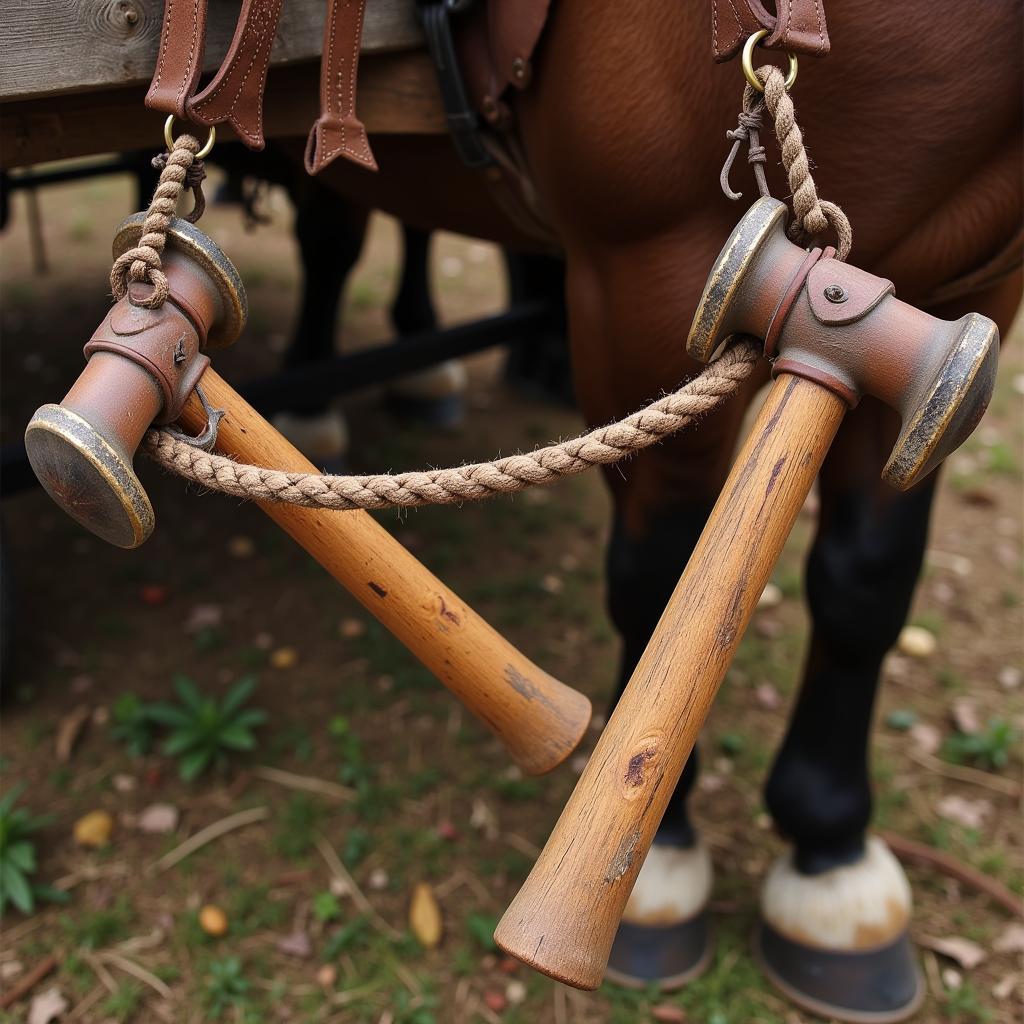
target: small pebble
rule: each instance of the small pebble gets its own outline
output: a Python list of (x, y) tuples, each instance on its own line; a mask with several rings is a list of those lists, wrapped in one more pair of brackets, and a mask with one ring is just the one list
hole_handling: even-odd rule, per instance
[(906, 626), (899, 635), (897, 645), (900, 652), (910, 657), (922, 659), (927, 658), (934, 654), (937, 648), (937, 642), (935, 636), (925, 628), (917, 626)]
[(76, 821), (73, 827), (73, 836), (76, 843), (81, 846), (92, 848), (102, 848), (109, 844), (114, 822), (112, 816), (106, 811), (99, 810), (88, 813)]
[(298, 652), (292, 647), (282, 647), (272, 652), (269, 659), (271, 667), (281, 670), (286, 670), (294, 667), (298, 660)]
[(92, 721), (94, 725), (102, 727), (108, 723), (110, 715), (109, 710), (106, 706), (97, 706), (92, 713)]
[(949, 990), (956, 990), (960, 988), (962, 984), (962, 974), (950, 966), (941, 971), (941, 979), (945, 987)]
[(997, 678), (999, 686), (1005, 690), (1013, 690), (1020, 687), (1024, 676), (1021, 669), (1013, 666), (1007, 666), (1000, 669)]
[(150, 583), (143, 585), (140, 589), (140, 598), (143, 604), (150, 606), (159, 606), (165, 604), (169, 595), (168, 587), (162, 584)]
[(508, 975), (515, 974), (521, 965), (521, 962), (510, 956), (504, 956), (497, 965), (499, 971)]
[(564, 589), (564, 585), (563, 581), (559, 576), (552, 574), (548, 574), (543, 577), (540, 585), (542, 590), (551, 595), (557, 595), (562, 593)]
[(578, 775), (581, 775), (589, 761), (589, 756), (585, 754), (574, 755), (570, 762), (570, 767), (573, 772)]
[(316, 980), (323, 988), (329, 989), (334, 987), (337, 977), (337, 971), (335, 967), (329, 964), (325, 964), (318, 969), (316, 973)]
[(206, 904), (199, 910), (198, 918), (201, 929), (207, 934), (213, 937), (220, 937), (226, 934), (228, 930), (228, 920), (224, 911), (216, 905)]
[(495, 1013), (500, 1013), (506, 1009), (508, 1002), (504, 993), (494, 990), (484, 991), (483, 1000), (486, 1006)]
[(368, 883), (369, 888), (374, 891), (383, 891), (389, 886), (389, 873), (384, 869), (379, 867), (372, 870), (369, 876)]
[(136, 827), (141, 831), (148, 834), (165, 834), (173, 832), (177, 826), (179, 818), (178, 809), (171, 804), (157, 803), (145, 808), (139, 815), (136, 821)]
[(781, 697), (776, 687), (771, 682), (762, 682), (755, 688), (755, 698), (758, 705), (767, 710), (775, 710), (781, 705)]
[(519, 1005), (524, 1002), (527, 996), (527, 987), (522, 981), (516, 980), (512, 980), (507, 985), (505, 991), (505, 996), (509, 1005)]
[(268, 632), (260, 632), (255, 637), (253, 641), (255, 647), (264, 651), (272, 649), (274, 640), (273, 635)]
[(343, 620), (339, 625), (339, 632), (342, 637), (350, 639), (361, 637), (366, 633), (366, 625), (363, 620), (355, 618), (348, 618)]
[(764, 588), (757, 602), (757, 608), (762, 610), (776, 607), (782, 602), (783, 596), (780, 588), (773, 583), (769, 582)]
[(251, 557), (255, 551), (255, 545), (252, 539), (247, 536), (239, 535), (231, 538), (228, 543), (227, 548), (230, 556), (237, 559), (246, 559)]
[(138, 782), (135, 776), (123, 773), (119, 773), (112, 776), (111, 783), (115, 791), (122, 793), (132, 792), (137, 788)]

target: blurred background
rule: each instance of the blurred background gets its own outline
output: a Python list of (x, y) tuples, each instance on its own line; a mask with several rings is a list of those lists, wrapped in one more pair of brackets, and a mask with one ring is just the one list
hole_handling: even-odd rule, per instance
[[(714, 852), (717, 959), (706, 977), (673, 996), (606, 986), (594, 994), (568, 990), (499, 955), (490, 937), (574, 784), (602, 721), (619, 651), (604, 610), (603, 559), (610, 505), (598, 473), (481, 504), (376, 515), (381, 523), (534, 661), (592, 697), (598, 716), (582, 751), (547, 779), (522, 778), (499, 746), (395, 640), (254, 506), (192, 489), (140, 458), (138, 468), (158, 514), (155, 535), (138, 551), (119, 551), (88, 535), (25, 481), (14, 450), (35, 407), (61, 398), (81, 368), (81, 348), (109, 307), (109, 241), (115, 226), (137, 206), (135, 177), (123, 173), (14, 193), (1, 243), (2, 437), (5, 447), (3, 523), (4, 647), (0, 866), (6, 886), (0, 976), (8, 993), (42, 964), (50, 970), (0, 1021), (321, 1021), (417, 1024), (460, 1022), (790, 1022), (806, 1020), (765, 985), (748, 952), (761, 876), (782, 848), (762, 807), (761, 787), (791, 704), (807, 632), (800, 569), (816, 511), (809, 501), (706, 726), (695, 816)], [(910, 634), (888, 660), (874, 739), (876, 826), (943, 850), (1024, 894), (1020, 823), (1022, 686), (1022, 342), (1018, 329), (1004, 350), (996, 396), (980, 429), (946, 467)], [(576, 434), (583, 426), (556, 378), (509, 381), (504, 347), (469, 356), (460, 413), (432, 423), (399, 408), (379, 385), (345, 398), (350, 471), (380, 472), (478, 461)], [(919, 1021), (1011, 1021), (1020, 1010), (1022, 941), (1004, 910), (956, 880), (910, 865), (930, 998)], [(220, 179), (212, 177), (203, 226), (238, 267), (250, 298), (249, 326), (239, 343), (215, 357), (217, 370), (237, 387), (278, 372), (297, 317), (299, 266), (289, 199), (279, 187), (260, 192), (262, 223), (249, 227), (237, 204), (212, 202)], [(430, 240), (430, 294), (444, 326), (502, 313), (510, 293), (504, 258), (494, 246), (440, 232)], [(401, 225), (374, 214), (364, 250), (344, 293), (337, 345), (348, 354), (390, 341), (389, 311), (402, 267)]]

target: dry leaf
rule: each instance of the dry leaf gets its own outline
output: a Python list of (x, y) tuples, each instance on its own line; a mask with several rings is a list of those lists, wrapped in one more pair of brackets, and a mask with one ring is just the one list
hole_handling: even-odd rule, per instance
[(298, 930), (280, 939), (276, 944), (276, 949), (282, 953), (300, 958), (309, 958), (312, 954), (312, 945), (309, 935), (304, 931)]
[(962, 968), (966, 970), (971, 970), (978, 966), (986, 957), (984, 949), (977, 943), (966, 938), (957, 936), (941, 937), (922, 936), (919, 940), (919, 944), (953, 960)]
[(27, 1019), (27, 1024), (50, 1024), (68, 1010), (69, 1004), (55, 985), (32, 998)]
[(486, 839), (496, 839), (500, 832), (497, 818), (495, 814), (481, 798), (473, 798), (470, 820), (471, 827), (483, 832)]
[(113, 818), (108, 812), (100, 810), (88, 813), (77, 821), (73, 827), (73, 836), (76, 843), (82, 846), (93, 848), (105, 847), (109, 842), (113, 827)]
[(991, 991), (994, 998), (1000, 1001), (1004, 1001), (1012, 995), (1020, 983), (1021, 979), (1021, 974), (1016, 971), (1004, 976), (1004, 977), (992, 987)]
[(57, 727), (55, 745), (55, 753), (57, 762), (63, 764), (69, 761), (75, 744), (84, 726), (91, 716), (91, 708), (84, 704), (76, 707), (69, 713), (61, 718)]
[(951, 707), (951, 717), (957, 729), (963, 734), (974, 734), (980, 731), (981, 725), (978, 715), (977, 706), (973, 699), (965, 697), (954, 698)]
[(201, 929), (207, 934), (213, 937), (221, 937), (227, 933), (229, 925), (226, 914), (220, 907), (213, 905), (205, 905), (199, 910), (198, 919)]
[(659, 1024), (685, 1024), (686, 1020), (686, 1016), (684, 1010), (680, 1007), (669, 1004), (661, 1004), (652, 1008), (651, 1013), (652, 1020), (659, 1022)]
[(993, 809), (991, 801), (984, 799), (970, 799), (955, 795), (950, 795), (940, 800), (936, 806), (937, 813), (942, 817), (966, 828), (979, 828), (987, 817), (991, 814)]
[(1010, 923), (992, 943), (993, 951), (1000, 953), (1024, 953), (1024, 925), (1017, 923)]
[(136, 826), (140, 831), (150, 834), (165, 834), (173, 832), (177, 826), (179, 818), (178, 809), (172, 805), (164, 803), (157, 803), (145, 808), (139, 815), (136, 821)]
[(410, 928), (416, 938), (425, 949), (434, 949), (440, 944), (443, 929), (441, 911), (431, 887), (428, 883), (422, 882), (416, 884), (413, 890), (409, 911), (409, 922)]

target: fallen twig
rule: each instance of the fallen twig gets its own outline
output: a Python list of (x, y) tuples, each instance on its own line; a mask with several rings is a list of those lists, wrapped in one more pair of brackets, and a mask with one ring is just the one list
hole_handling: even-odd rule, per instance
[(255, 777), (293, 789), (310, 792), (333, 797), (348, 802), (354, 801), (356, 794), (352, 789), (341, 785), (314, 777), (301, 775), (289, 772), (269, 766), (258, 766), (253, 769), (251, 774)]
[(323, 836), (317, 836), (316, 844), (329, 869), (343, 882), (357, 907), (370, 918), (379, 929), (392, 938), (400, 938), (402, 934), (379, 915), (365, 895), (357, 885), (331, 845)]
[(111, 949), (95, 953), (96, 959), (116, 967), (139, 980), (151, 988), (166, 1000), (172, 1000), (172, 993), (168, 986), (156, 976), (135, 962)]
[(15, 985), (0, 997), (0, 1009), (6, 1009), (17, 1002), (58, 966), (56, 955), (49, 955), (42, 960)]
[(911, 759), (924, 767), (950, 778), (976, 785), (1017, 798), (1021, 797), (1021, 785), (1013, 780), (987, 772), (965, 766), (948, 763), (924, 751), (912, 749), (908, 752)]
[(1024, 917), (1024, 902), (998, 881), (944, 852), (894, 833), (882, 832), (881, 836), (900, 860), (920, 862), (936, 869), (940, 872), (988, 896), (1017, 918)]
[(160, 873), (172, 867), (212, 841), (234, 830), (265, 820), (269, 815), (269, 809), (265, 807), (257, 807), (231, 815), (216, 822), (198, 832), (155, 862), (150, 870), (154, 873)]

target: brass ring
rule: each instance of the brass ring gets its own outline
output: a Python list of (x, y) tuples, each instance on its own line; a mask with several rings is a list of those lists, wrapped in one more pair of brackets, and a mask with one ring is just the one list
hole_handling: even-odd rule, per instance
[[(743, 47), (741, 63), (744, 75), (748, 83), (758, 92), (763, 92), (763, 87), (753, 67), (752, 59), (754, 47), (769, 34), (768, 29), (761, 29), (750, 36)], [(789, 64), (787, 76), (785, 80), (785, 87), (788, 92), (796, 81), (798, 70), (798, 61), (795, 55), (787, 52)]]
[[(203, 147), (195, 154), (195, 159), (202, 159), (209, 155), (213, 148), (216, 137), (216, 127), (210, 126), (207, 140)], [(169, 152), (173, 150), (174, 146), (174, 142), (172, 130), (176, 115), (172, 114), (167, 117), (164, 126), (164, 138)]]

